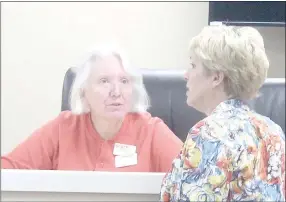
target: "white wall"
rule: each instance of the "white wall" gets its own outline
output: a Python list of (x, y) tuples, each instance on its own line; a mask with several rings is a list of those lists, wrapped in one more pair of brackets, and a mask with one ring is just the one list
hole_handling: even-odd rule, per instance
[(80, 3), (76, 2), (64, 3), (45, 3), (41, 2), (25, 3), (7, 2), (1, 4), (1, 25), (2, 71), (1, 78), (2, 84), (1, 89), (2, 93), (1, 128), (1, 150), (4, 154), (9, 151), (28, 136), (32, 132), (48, 120), (53, 118), (60, 112), (61, 94), (63, 78), (66, 71), (70, 66), (76, 64), (87, 49), (94, 44), (111, 40), (115, 41), (127, 51), (131, 61), (134, 66), (145, 68), (184, 68), (187, 64), (187, 48), (189, 39), (200, 31), (208, 23), (208, 2), (142, 3), (134, 2), (124, 3), (120, 2), (116, 3)]

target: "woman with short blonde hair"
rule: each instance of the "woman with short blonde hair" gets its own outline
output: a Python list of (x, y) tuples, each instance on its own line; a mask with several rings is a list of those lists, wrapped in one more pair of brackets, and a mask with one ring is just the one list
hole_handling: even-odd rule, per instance
[(256, 29), (249, 27), (215, 26), (207, 26), (196, 36), (190, 41), (190, 66), (185, 74), (187, 91), (187, 104), (208, 115), (191, 128), (180, 155), (173, 162), (171, 171), (167, 173), (163, 181), (161, 191), (161, 201), (285, 201), (285, 136), (281, 128), (267, 117), (260, 115), (248, 108), (246, 101), (255, 97), (266, 78), (269, 64), (265, 51), (263, 39)]

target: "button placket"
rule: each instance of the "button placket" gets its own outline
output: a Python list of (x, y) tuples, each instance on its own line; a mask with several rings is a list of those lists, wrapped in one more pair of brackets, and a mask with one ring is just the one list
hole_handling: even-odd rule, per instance
[(100, 147), (99, 158), (98, 157), (99, 161), (98, 163), (100, 168), (103, 168), (104, 167), (104, 163), (102, 158), (103, 152), (102, 152), (104, 145), (105, 147), (106, 141), (101, 141)]

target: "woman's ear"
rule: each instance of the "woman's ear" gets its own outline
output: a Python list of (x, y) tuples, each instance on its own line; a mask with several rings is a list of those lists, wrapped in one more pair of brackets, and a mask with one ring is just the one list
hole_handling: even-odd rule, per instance
[(213, 77), (213, 81), (212, 82), (214, 87), (218, 86), (223, 82), (224, 78), (224, 73), (222, 72), (214, 72)]

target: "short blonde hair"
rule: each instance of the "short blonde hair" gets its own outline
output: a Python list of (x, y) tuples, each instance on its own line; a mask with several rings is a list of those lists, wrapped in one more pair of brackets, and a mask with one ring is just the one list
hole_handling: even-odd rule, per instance
[(130, 112), (145, 112), (149, 108), (150, 104), (149, 97), (143, 82), (143, 77), (141, 73), (137, 71), (130, 67), (127, 60), (122, 51), (116, 47), (112, 46), (100, 46), (90, 52), (86, 57), (81, 65), (77, 68), (76, 73), (75, 79), (73, 83), (70, 97), (71, 109), (72, 113), (76, 114), (80, 114), (90, 112), (90, 108), (87, 105), (83, 92), (84, 88), (86, 88), (86, 82), (91, 72), (91, 68), (95, 68), (93, 62), (102, 57), (109, 55), (113, 55), (118, 58), (123, 68), (131, 78), (133, 86), (133, 101), (132, 107)]
[(225, 92), (233, 98), (246, 99), (251, 99), (257, 96), (259, 90), (266, 78), (269, 67), (269, 62), (265, 51), (263, 38), (257, 30), (251, 27), (237, 27), (221, 25), (219, 26), (207, 26), (196, 36), (190, 41), (190, 46), (189, 46), (191, 53), (195, 55), (202, 63), (208, 72), (223, 72), (225, 76), (224, 85)]

